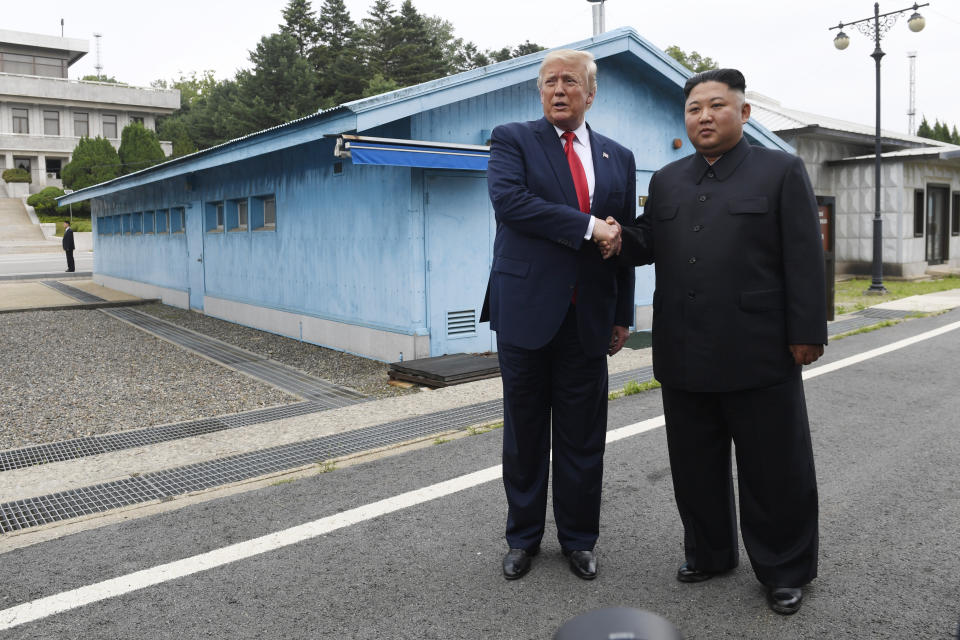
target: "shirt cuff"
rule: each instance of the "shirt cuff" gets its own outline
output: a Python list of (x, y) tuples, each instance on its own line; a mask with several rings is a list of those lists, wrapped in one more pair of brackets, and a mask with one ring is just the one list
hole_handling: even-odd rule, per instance
[(597, 218), (591, 215), (589, 217), (588, 226), (584, 238), (586, 240), (591, 240), (594, 228)]

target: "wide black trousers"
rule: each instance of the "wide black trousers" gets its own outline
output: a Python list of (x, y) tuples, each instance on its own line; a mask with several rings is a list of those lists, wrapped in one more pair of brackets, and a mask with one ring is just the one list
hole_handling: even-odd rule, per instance
[(498, 353), (504, 392), (503, 479), (508, 505), (506, 539), (510, 548), (533, 549), (539, 545), (544, 533), (551, 439), (553, 451), (553, 507), (561, 547), (568, 551), (593, 549), (598, 536), (607, 413), (607, 365), (605, 356), (591, 357), (584, 353), (579, 339), (575, 308), (571, 307), (557, 335), (542, 349), (528, 350), (498, 340)]
[(71, 272), (75, 271), (75, 263), (73, 254), (73, 250), (65, 250), (67, 263), (67, 270)]
[(745, 548), (758, 580), (765, 585), (794, 587), (808, 584), (817, 574), (818, 538), (818, 500), (811, 442), (800, 368), (786, 382), (767, 388), (721, 393), (688, 392), (664, 386), (662, 390), (669, 453), (677, 505), (684, 527), (686, 561), (698, 570), (719, 573), (738, 565), (737, 527), (731, 463), (731, 441), (735, 446), (740, 507), (740, 524)]

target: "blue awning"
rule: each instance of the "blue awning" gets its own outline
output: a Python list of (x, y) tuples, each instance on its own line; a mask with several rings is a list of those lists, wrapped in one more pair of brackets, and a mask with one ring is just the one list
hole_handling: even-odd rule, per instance
[(486, 171), (489, 158), (489, 147), (481, 145), (473, 145), (365, 137), (348, 135), (340, 135), (335, 150), (335, 156), (350, 158), (354, 164), (382, 165), (445, 169)]

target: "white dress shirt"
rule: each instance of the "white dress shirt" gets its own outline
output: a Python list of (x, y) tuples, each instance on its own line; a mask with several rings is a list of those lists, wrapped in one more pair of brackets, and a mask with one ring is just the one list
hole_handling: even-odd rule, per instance
[[(577, 129), (572, 132), (576, 135), (573, 141), (573, 148), (581, 162), (585, 173), (587, 182), (591, 207), (592, 207), (595, 184), (595, 175), (588, 129), (585, 120)], [(588, 215), (588, 224), (584, 239), (591, 239), (596, 219), (592, 215)], [(553, 126), (561, 140), (562, 144), (566, 144), (562, 137), (566, 130)]]

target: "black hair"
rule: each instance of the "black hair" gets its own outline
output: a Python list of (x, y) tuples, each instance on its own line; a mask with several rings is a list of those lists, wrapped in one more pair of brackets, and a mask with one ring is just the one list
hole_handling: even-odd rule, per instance
[(745, 92), (745, 79), (743, 75), (739, 70), (730, 68), (714, 69), (701, 72), (696, 74), (688, 79), (684, 86), (683, 92), (686, 100), (694, 87), (702, 83), (714, 81), (726, 84), (730, 89), (742, 92)]

